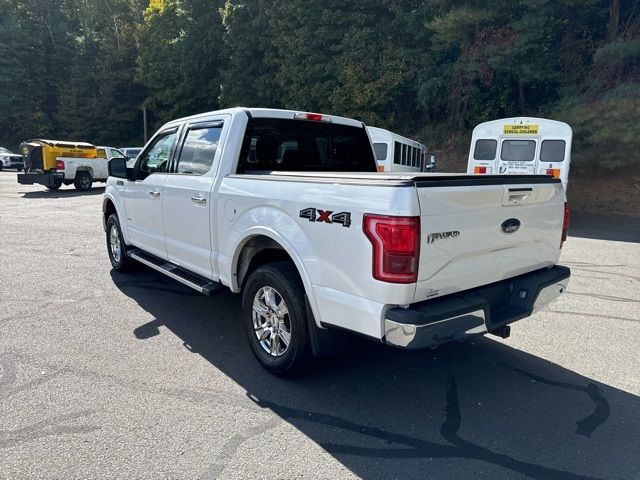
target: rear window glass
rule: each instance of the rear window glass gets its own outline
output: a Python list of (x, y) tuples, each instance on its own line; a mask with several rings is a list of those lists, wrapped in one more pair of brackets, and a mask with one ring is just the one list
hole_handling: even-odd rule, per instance
[(377, 172), (377, 166), (369, 139), (364, 127), (355, 127), (325, 122), (298, 120), (261, 118), (254, 118), (249, 121), (243, 142), (237, 173), (250, 171), (334, 171)]
[(373, 146), (375, 154), (376, 160), (381, 161), (383, 161), (387, 159), (388, 149), (388, 147), (386, 143), (374, 143)]
[(561, 162), (564, 160), (566, 144), (564, 140), (544, 140), (541, 145), (540, 160), (544, 162)]
[(502, 143), (501, 158), (502, 160), (511, 161), (531, 161), (534, 159), (536, 142), (533, 140), (504, 140)]
[(497, 141), (493, 139), (478, 139), (475, 144), (474, 152), (473, 157), (476, 160), (494, 160), (496, 155), (497, 145)]

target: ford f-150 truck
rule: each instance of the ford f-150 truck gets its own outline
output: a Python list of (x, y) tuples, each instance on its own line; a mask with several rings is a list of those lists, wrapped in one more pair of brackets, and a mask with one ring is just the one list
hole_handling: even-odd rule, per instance
[(114, 270), (125, 271), (136, 260), (206, 295), (224, 286), (242, 295), (242, 318), (253, 353), (265, 368), (275, 374), (290, 374), (301, 370), (309, 358), (329, 352), (344, 329), (396, 347), (423, 348), (486, 333), (508, 336), (510, 323), (525, 318), (560, 295), (566, 288), (571, 271), (557, 263), (569, 224), (561, 180), (539, 175), (396, 174), (376, 173), (376, 163), (369, 136), (362, 122), (328, 115), (280, 110), (233, 108), (189, 117), (167, 123), (157, 132), (137, 158), (134, 168), (127, 168), (125, 159), (112, 159), (103, 202), (103, 216), (108, 254)]

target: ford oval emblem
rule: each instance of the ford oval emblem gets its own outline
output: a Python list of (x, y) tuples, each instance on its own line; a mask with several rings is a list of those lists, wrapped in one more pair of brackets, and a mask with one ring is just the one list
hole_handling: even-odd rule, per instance
[(521, 224), (521, 223), (518, 219), (514, 218), (510, 218), (510, 219), (504, 221), (501, 225), (501, 231), (506, 234), (511, 234), (515, 232), (520, 228)]

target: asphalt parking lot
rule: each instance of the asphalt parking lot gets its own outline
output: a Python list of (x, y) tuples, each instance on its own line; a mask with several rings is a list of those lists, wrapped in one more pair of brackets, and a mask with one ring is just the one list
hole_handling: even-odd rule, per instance
[(468, 343), (448, 345), (434, 351), (404, 352), (354, 338), (347, 354), (317, 363), (305, 377), (289, 381), (268, 375), (253, 358), (237, 318), (240, 298), (226, 291), (207, 298), (143, 266), (124, 276), (110, 271), (100, 213), (103, 187), (82, 194), (69, 187), (50, 193), (43, 186), (18, 186), (14, 172), (0, 172), (0, 479), (45, 478), (158, 478), (221, 479), (356, 478), (379, 479), (433, 478), (640, 479), (640, 219), (576, 215), (560, 261), (574, 271), (567, 294), (538, 315), (513, 325), (511, 338), (482, 337)]

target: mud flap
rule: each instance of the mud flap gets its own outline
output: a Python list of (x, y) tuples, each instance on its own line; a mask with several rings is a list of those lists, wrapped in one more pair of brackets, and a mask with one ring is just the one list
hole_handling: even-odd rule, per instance
[(322, 329), (317, 326), (307, 297), (305, 294), (305, 300), (306, 316), (313, 356), (316, 358), (327, 358), (341, 353), (346, 351), (348, 336), (346, 332), (332, 329)]

